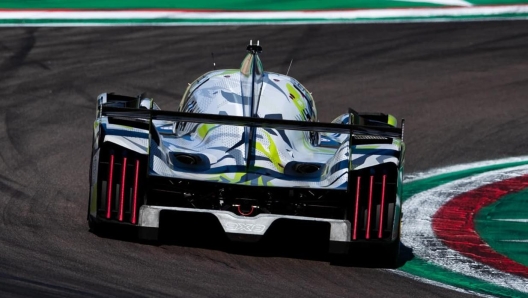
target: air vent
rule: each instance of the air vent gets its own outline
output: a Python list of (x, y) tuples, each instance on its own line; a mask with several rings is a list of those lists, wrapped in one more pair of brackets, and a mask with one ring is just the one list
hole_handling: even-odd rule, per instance
[(188, 165), (195, 165), (199, 163), (200, 162), (200, 158), (196, 156), (185, 154), (179, 154), (175, 156), (176, 160), (177, 160), (182, 163)]
[(320, 163), (304, 162), (293, 161), (286, 164), (284, 171), (285, 175), (295, 176), (301, 178), (316, 178), (320, 177), (324, 168), (325, 164)]
[(316, 172), (319, 171), (320, 167), (320, 166), (316, 164), (304, 163), (300, 163), (296, 165), (295, 169), (298, 173), (303, 174), (311, 174)]
[(203, 154), (195, 153), (173, 153), (169, 155), (174, 166), (178, 171), (182, 170), (195, 171), (204, 171), (210, 169), (210, 162), (207, 156)]

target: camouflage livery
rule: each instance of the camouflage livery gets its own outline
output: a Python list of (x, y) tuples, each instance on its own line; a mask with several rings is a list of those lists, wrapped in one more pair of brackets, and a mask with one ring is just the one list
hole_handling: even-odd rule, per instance
[[(351, 110), (339, 116), (331, 123), (322, 123), (318, 121), (315, 103), (310, 92), (293, 77), (265, 71), (258, 55), (261, 46), (250, 45), (239, 69), (215, 70), (205, 74), (189, 85), (176, 112), (164, 112), (149, 98), (102, 94), (98, 98), (94, 135), (89, 218), (92, 228), (101, 223), (125, 223), (146, 228), (159, 228), (159, 214), (161, 210), (204, 212), (215, 215), (227, 234), (263, 235), (276, 218), (306, 219), (332, 223), (331, 241), (351, 243), (355, 240), (370, 240), (371, 234), (386, 242), (395, 242), (399, 236), (401, 179), (404, 157), (403, 128), (397, 128), (394, 116), (383, 114), (362, 114)], [(264, 227), (257, 231), (232, 230), (241, 222)], [(305, 211), (321, 205), (332, 212)], [(365, 237), (358, 237), (358, 230), (364, 231)], [(367, 222), (367, 226), (361, 226), (360, 221)], [(359, 212), (363, 204), (367, 210)], [(207, 186), (210, 192), (202, 190)], [(319, 202), (313, 203), (315, 196)]]

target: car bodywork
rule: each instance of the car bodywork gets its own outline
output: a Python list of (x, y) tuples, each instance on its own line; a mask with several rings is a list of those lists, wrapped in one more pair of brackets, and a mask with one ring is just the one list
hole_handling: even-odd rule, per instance
[(350, 109), (330, 123), (319, 123), (313, 96), (295, 79), (285, 75), (265, 71), (259, 57), (260, 45), (249, 45), (240, 69), (214, 70), (200, 77), (188, 86), (177, 112), (163, 111), (150, 98), (132, 97), (105, 93), (98, 96), (91, 162), (88, 220), (92, 228), (104, 224), (135, 226), (141, 238), (156, 239), (162, 217), (176, 217), (182, 213), (212, 216), (230, 239), (245, 241), (256, 241), (278, 222), (315, 222), (329, 226), (330, 252), (347, 254), (350, 244), (363, 243), (390, 245), (399, 242), (401, 210), (402, 177), (404, 161), (403, 124), (398, 128), (394, 116), (380, 113), (358, 113)]

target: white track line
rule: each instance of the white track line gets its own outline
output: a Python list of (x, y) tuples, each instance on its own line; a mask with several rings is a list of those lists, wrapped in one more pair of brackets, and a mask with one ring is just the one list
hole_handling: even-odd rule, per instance
[(441, 5), (448, 6), (463, 6), (468, 7), (473, 6), (473, 4), (469, 2), (461, 0), (393, 0), (396, 1), (402, 2), (421, 3), (425, 3)]
[(431, 221), (432, 217), (444, 204), (454, 197), (487, 184), (523, 175), (528, 174), (528, 165), (493, 171), (447, 183), (417, 194), (405, 201), (403, 208), (405, 214), (403, 221), (402, 242), (413, 249), (413, 253), (420, 258), (454, 272), (480, 279), (492, 284), (516, 290), (528, 294), (528, 279), (503, 272), (466, 257), (447, 247), (438, 239), (433, 231)]
[(464, 289), (453, 286), (452, 286), (439, 282), (417, 276), (398, 270), (392, 269), (388, 269), (386, 270), (401, 276), (421, 282), (427, 284), (451, 290), (462, 293), (471, 294), (482, 297), (487, 297), (491, 298), (496, 296), (492, 296), (483, 294), (469, 290)]
[(277, 19), (293, 21), (298, 20), (319, 20), (323, 19), (330, 20), (345, 20), (391, 18), (416, 18), (490, 16), (505, 14), (528, 14), (528, 5), (507, 5), (505, 6), (494, 6), (431, 8), (385, 9), (375, 9), (332, 11), (271, 11), (231, 12), (212, 12), (165, 10), (141, 11), (142, 10), (89, 11), (85, 10), (79, 11), (43, 10), (0, 10), (0, 19), (27, 20), (105, 20), (110, 19), (114, 20), (139, 19), (156, 21), (169, 19), (188, 20), (225, 20), (234, 21), (241, 20), (272, 21)]
[(528, 219), (491, 219), (497, 221), (516, 222), (523, 223), (528, 223)]

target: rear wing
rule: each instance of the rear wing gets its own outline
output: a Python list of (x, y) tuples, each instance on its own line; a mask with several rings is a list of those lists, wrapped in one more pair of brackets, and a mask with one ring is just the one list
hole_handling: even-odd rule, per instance
[(276, 129), (306, 131), (311, 131), (331, 133), (341, 133), (353, 135), (368, 135), (392, 138), (403, 138), (403, 122), (401, 127), (389, 127), (369, 125), (344, 124), (288, 120), (250, 117), (209, 114), (168, 111), (143, 109), (110, 107), (103, 105), (101, 111), (101, 115), (111, 118), (126, 118), (131, 120), (135, 119), (137, 122), (145, 124), (141, 119), (147, 120), (150, 125), (152, 120), (173, 121), (178, 121), (239, 126)]
[[(263, 128), (291, 130), (349, 134), (350, 136), (361, 135), (378, 136), (388, 138), (403, 138), (403, 120), (400, 127), (348, 124), (314, 122), (261, 118), (208, 114), (179, 112), (130, 108), (121, 108), (102, 105), (99, 115), (108, 117), (109, 122), (124, 121), (128, 123), (127, 125), (149, 130), (151, 137), (159, 143), (158, 134), (154, 133), (155, 129), (152, 120), (171, 121), (181, 121), (195, 123), (202, 123), (226, 125), (243, 126), (254, 128)], [(353, 175), (352, 156), (350, 153), (348, 159), (349, 166), (348, 177), (348, 181), (351, 181)], [(356, 186), (352, 183), (347, 183), (347, 187), (346, 192), (353, 194)], [(350, 123), (354, 123), (353, 119), (354, 115), (350, 114), (351, 119)], [(349, 147), (352, 151), (352, 142), (350, 140)]]

